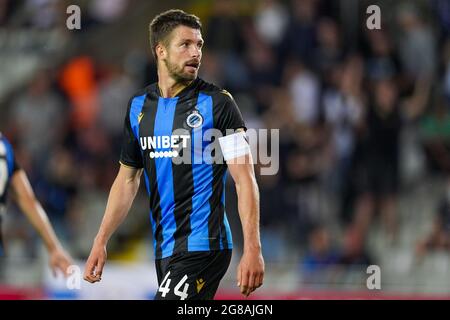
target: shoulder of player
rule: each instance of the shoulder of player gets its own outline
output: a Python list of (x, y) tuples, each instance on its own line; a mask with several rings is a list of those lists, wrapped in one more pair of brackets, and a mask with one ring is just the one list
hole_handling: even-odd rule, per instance
[(230, 92), (216, 85), (202, 80), (202, 81), (199, 87), (199, 91), (211, 96), (212, 96), (213, 100), (214, 100), (214, 104), (224, 104), (230, 101), (234, 101), (234, 99)]
[(153, 83), (139, 90), (133, 94), (131, 100), (137, 97), (143, 96), (144, 95), (149, 94), (156, 91), (157, 89), (157, 83)]
[(14, 154), (12, 145), (8, 139), (0, 132), (0, 144), (2, 147), (2, 152), (6, 152), (6, 155), (10, 154), (8, 153)]
[(154, 83), (152, 84), (147, 86), (147, 87), (140, 89), (137, 91), (132, 95), (131, 96), (128, 101), (127, 108), (129, 109), (131, 106), (132, 101), (136, 98), (138, 98), (148, 94), (156, 90), (156, 83)]
[(10, 145), (10, 144), (7, 138), (0, 132), (0, 143), (2, 143), (6, 145)]

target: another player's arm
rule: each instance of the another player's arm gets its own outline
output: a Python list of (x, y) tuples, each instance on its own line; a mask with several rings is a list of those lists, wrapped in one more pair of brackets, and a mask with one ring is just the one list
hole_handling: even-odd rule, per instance
[(107, 257), (106, 245), (109, 239), (114, 232), (123, 221), (127, 215), (138, 190), (140, 182), (140, 178), (143, 170), (121, 165), (117, 176), (111, 188), (104, 216), (96, 238), (95, 238), (91, 252), (86, 264), (84, 275), (84, 279), (91, 283), (97, 282), (101, 280), (102, 271)]
[(12, 175), (11, 184), (12, 197), (27, 218), (41, 237), (49, 253), (50, 266), (55, 276), (58, 269), (64, 273), (67, 277), (68, 273), (68, 267), (73, 263), (70, 257), (63, 249), (53, 229), (46, 213), (37, 199), (30, 184), (26, 174), (23, 170), (19, 169)]
[(255, 177), (251, 152), (248, 154), (235, 158), (227, 162), (230, 173), (235, 183), (238, 199), (238, 208), (242, 226), (244, 239), (244, 251), (237, 272), (237, 284), (240, 288), (242, 294), (247, 296), (263, 284), (265, 266), (262, 255), (259, 228), (260, 213), (259, 210), (259, 192)]

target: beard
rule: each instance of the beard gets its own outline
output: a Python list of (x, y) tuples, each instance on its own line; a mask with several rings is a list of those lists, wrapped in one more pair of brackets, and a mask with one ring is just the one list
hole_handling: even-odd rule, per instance
[(175, 63), (171, 63), (170, 58), (163, 60), (164, 64), (165, 64), (170, 76), (178, 82), (188, 82), (193, 80), (196, 79), (198, 72), (198, 68), (196, 72), (192, 73), (184, 71), (186, 64), (184, 64), (180, 66)]

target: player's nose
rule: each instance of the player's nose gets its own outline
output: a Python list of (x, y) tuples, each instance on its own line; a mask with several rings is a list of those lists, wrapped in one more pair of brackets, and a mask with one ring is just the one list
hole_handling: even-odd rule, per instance
[(192, 46), (192, 49), (190, 51), (191, 58), (196, 59), (200, 59), (201, 55), (201, 49), (200, 49), (196, 46)]

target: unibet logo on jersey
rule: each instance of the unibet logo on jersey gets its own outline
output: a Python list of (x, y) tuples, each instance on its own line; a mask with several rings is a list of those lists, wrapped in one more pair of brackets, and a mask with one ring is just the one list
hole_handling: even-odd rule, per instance
[(152, 150), (149, 154), (150, 158), (173, 158), (178, 157), (179, 153), (178, 148), (186, 148), (190, 139), (190, 135), (173, 135), (171, 136), (155, 136), (141, 137), (140, 140), (141, 149), (144, 151), (147, 150)]

